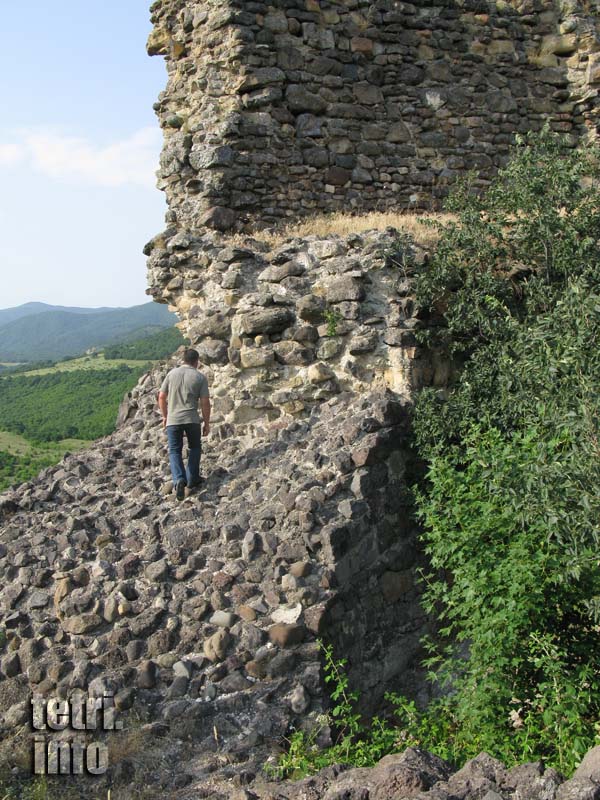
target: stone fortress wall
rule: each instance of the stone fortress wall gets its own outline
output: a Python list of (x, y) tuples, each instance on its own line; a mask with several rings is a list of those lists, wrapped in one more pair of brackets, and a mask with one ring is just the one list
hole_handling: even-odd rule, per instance
[[(576, 141), (594, 130), (600, 80), (598, 3), (458, 0), (432, 2), (277, 0), (272, 3), (160, 0), (152, 5), (154, 26), (148, 52), (165, 55), (169, 80), (155, 107), (166, 137), (157, 181), (168, 200), (167, 228), (147, 245), (149, 295), (178, 311), (181, 329), (199, 351), (214, 394), (214, 438), (255, 437), (265, 430), (286, 430), (362, 401), (410, 404), (416, 390), (425, 385), (445, 385), (450, 366), (418, 346), (414, 333), (424, 323), (414, 302), (412, 275), (429, 254), (386, 231), (286, 239), (273, 246), (252, 236), (253, 230), (318, 212), (435, 206), (456, 176), (474, 167), (484, 183), (503, 162), (516, 132), (542, 127), (545, 118)], [(330, 453), (332, 469), (351, 487), (349, 501), (325, 520), (316, 492), (297, 520), (304, 537), (325, 537), (327, 544), (314, 558), (329, 563), (336, 576), (336, 602), (330, 600), (318, 629), (348, 658), (354, 684), (368, 693), (374, 705), (391, 684), (418, 693), (419, 638), (426, 629), (415, 580), (420, 557), (405, 488), (415, 478), (404, 430), (397, 426), (384, 442), (374, 428), (372, 444), (350, 464)], [(330, 421), (340, 446), (351, 449), (373, 423), (365, 406), (365, 421), (344, 426), (339, 417)]]
[(230, 0), (159, 0), (152, 5), (154, 28), (148, 43), (149, 54), (165, 55), (169, 76), (168, 85), (155, 107), (165, 136), (158, 186), (166, 192), (171, 222), (188, 228), (200, 224), (223, 229), (250, 229), (323, 211), (437, 207), (454, 178), (474, 168), (484, 183), (503, 164), (514, 133), (537, 129), (549, 118), (553, 127), (578, 139), (596, 128), (600, 79), (599, 0), (350, 0), (273, 0), (269, 2)]

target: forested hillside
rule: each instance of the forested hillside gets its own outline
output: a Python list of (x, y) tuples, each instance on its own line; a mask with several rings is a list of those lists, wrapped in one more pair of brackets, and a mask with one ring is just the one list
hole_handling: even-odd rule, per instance
[(176, 351), (179, 347), (187, 343), (179, 330), (175, 327), (171, 327), (150, 336), (130, 342), (106, 346), (103, 351), (106, 359), (158, 360), (166, 358)]
[(14, 376), (0, 380), (0, 428), (22, 435), (33, 441), (44, 442), (70, 438), (93, 440), (107, 434), (113, 430), (117, 407), (123, 396), (132, 386), (144, 370), (123, 366), (99, 371), (79, 371), (31, 376)]

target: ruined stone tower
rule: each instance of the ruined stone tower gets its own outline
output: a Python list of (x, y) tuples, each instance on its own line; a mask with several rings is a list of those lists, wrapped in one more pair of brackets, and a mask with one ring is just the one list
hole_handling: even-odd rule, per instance
[(221, 229), (250, 228), (321, 211), (436, 207), (454, 178), (473, 168), (484, 182), (503, 164), (514, 133), (539, 129), (544, 120), (576, 139), (596, 130), (600, 76), (598, 0), (416, 0), (407, 3), (396, 0), (277, 0), (270, 2), (160, 0), (152, 5), (154, 26), (148, 52), (166, 57), (169, 84), (155, 107), (166, 137), (158, 186), (166, 192), (172, 221), (180, 228), (207, 224)]

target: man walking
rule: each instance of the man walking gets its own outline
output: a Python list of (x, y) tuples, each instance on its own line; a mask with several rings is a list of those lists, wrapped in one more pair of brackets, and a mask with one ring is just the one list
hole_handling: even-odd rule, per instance
[[(203, 421), (203, 436), (209, 435), (211, 407), (207, 379), (198, 369), (199, 355), (196, 350), (189, 348), (184, 352), (182, 365), (171, 370), (164, 379), (158, 394), (158, 403), (163, 419), (163, 427), (167, 432), (170, 466), (177, 499), (184, 500), (186, 487), (193, 488), (201, 482), (199, 470), (201, 453), (201, 426), (198, 411), (198, 400), (201, 404)], [(184, 432), (187, 438), (188, 450), (187, 470), (184, 466), (182, 455)]]

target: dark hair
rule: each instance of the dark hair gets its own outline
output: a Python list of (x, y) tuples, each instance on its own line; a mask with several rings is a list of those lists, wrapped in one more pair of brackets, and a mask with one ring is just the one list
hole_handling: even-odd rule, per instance
[(194, 365), (198, 363), (199, 359), (199, 354), (196, 350), (191, 348), (188, 348), (184, 351), (183, 358), (184, 363), (190, 365)]

